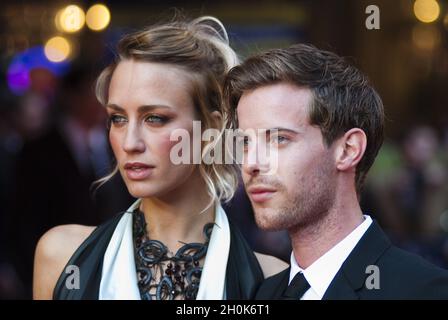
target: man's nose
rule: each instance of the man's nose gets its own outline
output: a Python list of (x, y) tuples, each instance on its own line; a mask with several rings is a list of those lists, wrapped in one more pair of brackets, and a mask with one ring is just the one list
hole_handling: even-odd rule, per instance
[(260, 174), (265, 174), (263, 173), (269, 172), (270, 165), (269, 160), (266, 149), (266, 143), (263, 141), (259, 141), (258, 142), (259, 138), (256, 143), (253, 143), (248, 146), (247, 151), (244, 156), (243, 166), (243, 170), (244, 170), (246, 174), (253, 176)]

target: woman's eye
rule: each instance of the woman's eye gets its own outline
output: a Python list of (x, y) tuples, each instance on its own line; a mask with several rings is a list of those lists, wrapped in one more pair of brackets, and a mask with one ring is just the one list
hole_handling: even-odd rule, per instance
[(109, 121), (111, 124), (118, 125), (127, 122), (127, 120), (124, 116), (118, 115), (112, 115), (109, 117)]
[(157, 124), (163, 124), (167, 122), (167, 118), (162, 116), (152, 115), (151, 115), (145, 118), (146, 123), (147, 122)]

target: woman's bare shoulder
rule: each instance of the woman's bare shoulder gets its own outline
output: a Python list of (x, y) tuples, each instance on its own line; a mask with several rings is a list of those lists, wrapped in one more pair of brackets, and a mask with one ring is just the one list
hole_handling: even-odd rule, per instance
[(256, 252), (254, 252), (255, 255), (262, 269), (265, 278), (267, 278), (284, 270), (290, 266), (287, 263), (280, 259), (270, 255), (263, 254)]
[(49, 230), (40, 238), (36, 247), (34, 265), (33, 290), (33, 299), (51, 299), (55, 285), (66, 264), (76, 250), (92, 232), (96, 227), (77, 225), (65, 225), (57, 226)]

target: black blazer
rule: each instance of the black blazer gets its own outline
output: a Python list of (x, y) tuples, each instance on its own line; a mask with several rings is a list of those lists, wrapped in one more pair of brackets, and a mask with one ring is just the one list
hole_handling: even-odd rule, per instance
[[(392, 245), (376, 221), (374, 221), (342, 265), (324, 295), (323, 300), (343, 299), (347, 300), (362, 299), (448, 299), (448, 271), (439, 268), (429, 263), (420, 257), (402, 250)], [(280, 299), (283, 292), (288, 284), (290, 267), (264, 281), (257, 293), (256, 299)], [(370, 264), (379, 267), (379, 289), (367, 289), (365, 283), (371, 273), (365, 271)]]

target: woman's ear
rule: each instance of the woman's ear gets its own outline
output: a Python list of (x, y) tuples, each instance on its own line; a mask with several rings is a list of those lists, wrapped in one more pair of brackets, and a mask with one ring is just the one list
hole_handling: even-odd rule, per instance
[(340, 144), (341, 152), (339, 152), (336, 161), (336, 165), (339, 170), (344, 171), (355, 168), (361, 160), (365, 152), (367, 144), (367, 138), (365, 133), (362, 129), (356, 128), (352, 128), (344, 134), (344, 135), (341, 139)]
[(211, 114), (214, 120), (219, 122), (222, 121), (222, 116), (220, 112), (215, 110), (215, 112), (214, 110)]

